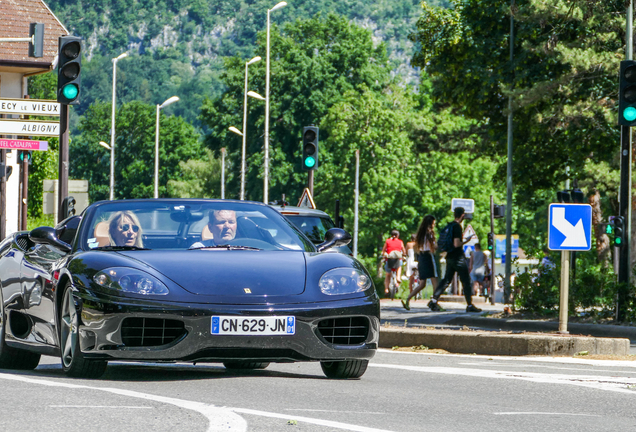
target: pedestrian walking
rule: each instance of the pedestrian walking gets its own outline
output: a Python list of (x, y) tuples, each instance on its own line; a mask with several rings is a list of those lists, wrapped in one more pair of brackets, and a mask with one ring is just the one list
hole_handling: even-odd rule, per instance
[(407, 260), (406, 265), (406, 276), (409, 281), (409, 293), (411, 293), (413, 289), (413, 285), (417, 270), (417, 264), (415, 249), (416, 239), (416, 235), (417, 234), (413, 233), (409, 242), (406, 243)]
[(465, 212), (463, 207), (457, 207), (454, 211), (454, 221), (450, 223), (452, 231), (452, 249), (446, 255), (446, 269), (444, 277), (437, 286), (431, 300), (428, 304), (429, 308), (433, 311), (440, 311), (444, 310), (438, 305), (438, 300), (450, 283), (456, 272), (462, 284), (465, 298), (467, 303), (466, 312), (481, 312), (481, 310), (472, 304), (472, 289), (470, 283), (470, 278), (468, 264), (463, 249), (463, 244), (467, 243), (471, 238), (463, 240), (461, 224), (465, 217)]
[(489, 272), (488, 260), (485, 254), (482, 250), (480, 243), (475, 244), (475, 249), (470, 258), (469, 267), (470, 276), (473, 289), (473, 295), (479, 295), (479, 288), (482, 287), (482, 295), (484, 290), (483, 287), (485, 277)]
[(415, 249), (418, 254), (417, 258), (419, 277), (419, 284), (409, 295), (406, 300), (402, 300), (402, 304), (405, 309), (410, 310), (410, 300), (416, 296), (426, 285), (427, 279), (431, 279), (433, 286), (437, 286), (438, 268), (435, 256), (437, 246), (435, 233), (434, 229), (436, 221), (435, 217), (431, 215), (426, 215), (422, 221), (415, 236)]
[[(381, 253), (386, 262), (385, 267), (386, 276), (385, 279), (385, 294), (389, 294), (389, 288), (392, 269), (397, 269), (397, 280), (401, 281), (401, 275), (402, 259), (406, 252), (404, 244), (399, 238), (399, 231), (395, 229), (391, 231), (391, 237), (386, 240)], [(390, 260), (396, 262), (395, 266), (390, 265)]]

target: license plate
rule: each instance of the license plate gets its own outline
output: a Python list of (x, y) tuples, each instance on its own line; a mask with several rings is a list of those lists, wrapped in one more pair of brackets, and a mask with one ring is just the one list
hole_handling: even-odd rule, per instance
[(218, 316), (213, 316), (211, 324), (211, 334), (216, 335), (295, 335), (295, 316), (274, 316), (252, 317)]

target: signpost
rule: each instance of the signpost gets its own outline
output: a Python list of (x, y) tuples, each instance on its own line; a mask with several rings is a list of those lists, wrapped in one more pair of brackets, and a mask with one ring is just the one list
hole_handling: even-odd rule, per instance
[(474, 213), (474, 207), (475, 207), (473, 199), (457, 198), (452, 198), (451, 203), (451, 210), (453, 210), (458, 207), (460, 207), (464, 208), (465, 213)]
[(463, 231), (463, 239), (468, 239), (470, 240), (463, 245), (464, 254), (469, 259), (471, 252), (475, 250), (475, 245), (480, 242), (477, 236), (475, 231), (469, 223)]
[(0, 113), (4, 114), (25, 115), (57, 116), (59, 116), (61, 111), (60, 104), (55, 101), (49, 100), (23, 99), (12, 99), (2, 98), (0, 101)]
[(585, 251), (591, 249), (592, 207), (588, 204), (553, 204), (549, 206), (548, 229), (548, 249), (561, 251), (561, 285), (560, 302), (559, 333), (567, 333), (568, 300), (570, 257), (569, 251)]

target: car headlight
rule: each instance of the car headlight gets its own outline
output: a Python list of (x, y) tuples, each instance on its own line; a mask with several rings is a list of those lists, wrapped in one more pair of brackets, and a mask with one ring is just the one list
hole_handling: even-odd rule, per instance
[(367, 290), (371, 285), (371, 281), (369, 277), (360, 271), (350, 268), (338, 268), (325, 272), (320, 279), (319, 284), (321, 290), (324, 294), (331, 295), (351, 294)]
[(123, 267), (113, 267), (98, 272), (93, 276), (93, 281), (101, 287), (108, 288), (113, 290), (145, 295), (167, 295), (169, 291), (166, 285), (152, 275), (136, 269)]

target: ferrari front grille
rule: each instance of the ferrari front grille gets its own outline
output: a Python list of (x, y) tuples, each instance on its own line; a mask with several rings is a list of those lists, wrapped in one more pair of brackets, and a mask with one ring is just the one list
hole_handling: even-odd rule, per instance
[(183, 322), (176, 320), (153, 318), (124, 318), (122, 325), (121, 332), (123, 345), (130, 347), (145, 347), (166, 345), (183, 337), (186, 333)]
[(356, 317), (333, 318), (321, 320), (318, 324), (318, 331), (323, 338), (328, 342), (337, 345), (358, 345), (365, 342), (369, 333), (369, 322), (366, 317), (358, 316)]

